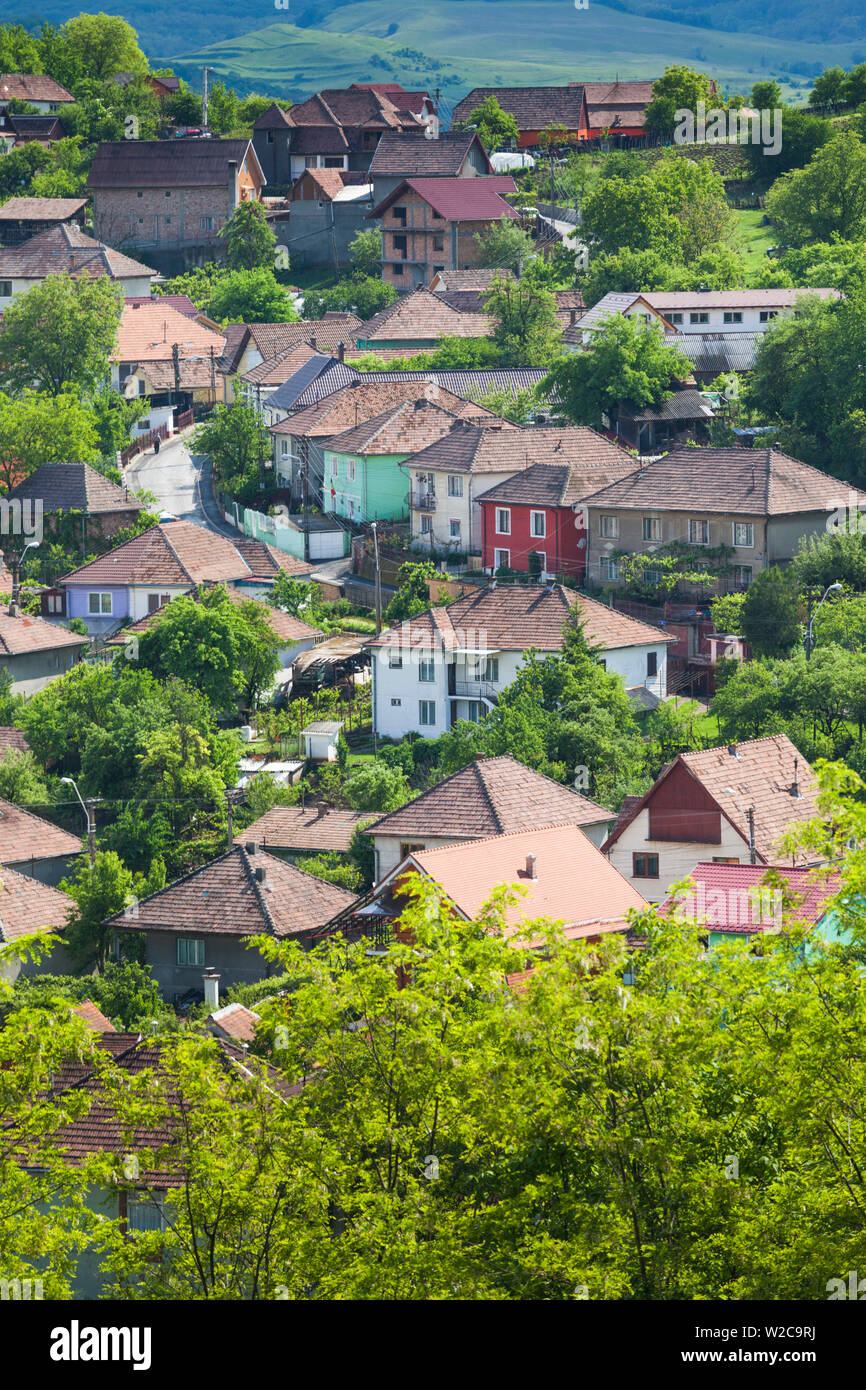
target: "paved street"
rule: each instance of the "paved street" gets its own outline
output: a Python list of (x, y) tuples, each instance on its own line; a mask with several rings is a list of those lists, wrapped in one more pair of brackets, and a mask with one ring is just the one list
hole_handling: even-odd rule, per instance
[(157, 498), (156, 510), (164, 510), (230, 537), (239, 533), (225, 523), (214, 502), (210, 485), (210, 464), (204, 457), (191, 454), (187, 447), (190, 431), (163, 443), (158, 455), (151, 449), (132, 460), (125, 473), (126, 480), (131, 489), (148, 491)]

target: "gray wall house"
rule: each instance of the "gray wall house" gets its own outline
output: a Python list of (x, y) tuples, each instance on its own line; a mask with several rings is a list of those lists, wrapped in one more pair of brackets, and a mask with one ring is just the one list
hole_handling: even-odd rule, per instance
[(7, 670), (12, 677), (12, 692), (31, 696), (78, 663), (90, 639), (38, 617), (22, 614), (14, 602), (0, 612), (0, 670)]
[(281, 228), (280, 238), (287, 246), (294, 267), (328, 264), (339, 270), (351, 264), (349, 248), (357, 232), (370, 229), (366, 219), (373, 206), (371, 187), (362, 173), (351, 174), (331, 169), (307, 169), (293, 186), (288, 232)]

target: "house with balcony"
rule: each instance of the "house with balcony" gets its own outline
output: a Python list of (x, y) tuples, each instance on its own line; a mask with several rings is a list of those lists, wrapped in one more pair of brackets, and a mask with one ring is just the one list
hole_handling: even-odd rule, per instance
[[(701, 550), (728, 551), (728, 568), (721, 581), (721, 592), (747, 588), (756, 574), (768, 566), (790, 562), (803, 538), (825, 533), (834, 510), (845, 507), (848, 491), (838, 480), (775, 449), (697, 448), (682, 446), (651, 462), (644, 462), (629, 475), (584, 498), (588, 519), (588, 576), (593, 583), (622, 584), (617, 554), (648, 555), (676, 543), (693, 548), (699, 558)], [(643, 575), (652, 584), (655, 572), (650, 564)], [(851, 492), (851, 505), (856, 506), (863, 494)]]
[(368, 214), (368, 219), (381, 222), (383, 238), (383, 279), (399, 289), (414, 289), (428, 284), (437, 272), (450, 268), (468, 268), (480, 264), (482, 251), (474, 237), (487, 233), (491, 227), (505, 219), (518, 221), (520, 217), (504, 196), (517, 190), (511, 175), (494, 175), (478, 178), (406, 178)]
[[(484, 555), (484, 567), (526, 570), (530, 548), (545, 551), (545, 573), (578, 573), (585, 546), (579, 547), (581, 532), (575, 507), (581, 494), (593, 493), (601, 484), (625, 476), (633, 467), (633, 458), (588, 427), (533, 426), (520, 428), (503, 421), (479, 427), (472, 420), (464, 420), (441, 439), (407, 460), (403, 467), (411, 481), (410, 499), (412, 543), (419, 549), (448, 550)], [(510, 512), (508, 533), (499, 534), (483, 500), (503, 487), (508, 495), (522, 486), (536, 487), (539, 477), (549, 482), (549, 470), (558, 468), (562, 514), (545, 522), (545, 541), (549, 537), (553, 544), (531, 547), (528, 527), (535, 523), (515, 504), (513, 532)], [(577, 546), (576, 568), (554, 567), (554, 558), (566, 560)], [(520, 484), (532, 475), (536, 482)], [(537, 476), (536, 469), (548, 469)]]
[(621, 676), (627, 689), (645, 689), (661, 700), (666, 696), (667, 648), (672, 639), (667, 634), (560, 585), (511, 585), (494, 582), (441, 608), (434, 608), (382, 633), (365, 644), (372, 654), (373, 718), (377, 736), (401, 739), (411, 732), (434, 739), (461, 720), (478, 721), (494, 707), (500, 694), (514, 679), (528, 652), (555, 653), (562, 649), (565, 626), (577, 608), (589, 645), (601, 650), (605, 668)]
[(817, 863), (819, 859), (783, 850), (782, 841), (787, 829), (818, 817), (818, 784), (812, 769), (786, 735), (776, 735), (732, 745), (680, 754), (666, 766), (645, 796), (626, 798), (616, 824), (603, 848), (606, 857), (650, 902), (664, 902), (672, 885), (687, 877), (700, 862), (710, 860), (715, 864), (757, 864), (765, 867)]

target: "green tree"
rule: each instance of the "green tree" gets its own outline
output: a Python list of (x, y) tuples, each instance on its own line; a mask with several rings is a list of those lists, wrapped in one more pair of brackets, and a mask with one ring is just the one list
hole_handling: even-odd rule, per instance
[(307, 581), (294, 578), (283, 571), (279, 572), (266, 597), (266, 601), (274, 607), (310, 623), (314, 623), (316, 608), (317, 589)]
[(601, 426), (603, 413), (613, 412), (620, 403), (635, 408), (657, 404), (673, 395), (671, 383), (675, 380), (685, 381), (691, 373), (691, 366), (678, 349), (666, 343), (659, 332), (637, 320), (616, 314), (607, 319), (593, 334), (591, 342), (584, 351), (567, 355), (556, 361), (540, 386), (543, 391), (556, 399), (565, 415), (578, 424)]
[(61, 32), (72, 54), (80, 60), (82, 70), (93, 78), (105, 79), (121, 72), (144, 73), (148, 71), (147, 59), (139, 47), (136, 31), (122, 18), (101, 14), (81, 14), (67, 21), (63, 26)]
[(357, 232), (349, 247), (350, 257), (355, 274), (367, 277), (376, 277), (380, 274), (382, 257), (382, 235), (378, 229)]
[(479, 262), (482, 266), (506, 269), (520, 275), (524, 264), (536, 254), (535, 245), (529, 233), (523, 229), (517, 221), (503, 216), (498, 223), (491, 224), (487, 230), (474, 234), (479, 253)]
[(432, 606), (428, 581), (437, 577), (438, 571), (432, 561), (408, 561), (400, 566), (397, 576), (398, 590), (384, 614), (386, 623), (393, 625), (407, 620), (427, 610)]
[(782, 174), (771, 189), (767, 199), (767, 210), (777, 228), (780, 240), (790, 246), (800, 246), (814, 241), (825, 242), (837, 236), (844, 240), (862, 240), (866, 234), (866, 149), (856, 133), (846, 131), (835, 136), (815, 154), (805, 168)]
[(746, 596), (744, 593), (730, 593), (713, 599), (710, 605), (710, 617), (718, 633), (726, 635), (741, 635), (742, 629), (742, 611)]
[(826, 531), (822, 534), (802, 538), (793, 560), (791, 568), (801, 589), (820, 588), (823, 593), (830, 584), (838, 581), (857, 594), (866, 592), (866, 535), (863, 522), (848, 530)]
[(71, 913), (65, 937), (69, 950), (80, 967), (103, 972), (111, 952), (115, 928), (106, 925), (108, 918), (127, 908), (134, 913), (134, 899), (145, 895), (146, 886), (129, 871), (114, 852), (97, 851), (92, 868), (86, 854), (79, 857), (72, 877), (61, 882), (60, 889), (69, 894), (75, 905)]
[(0, 26), (0, 67), (4, 73), (31, 73), (40, 74), (46, 71), (42, 64), (42, 56), (39, 43), (34, 35), (26, 30), (21, 24), (13, 23)]
[(492, 322), (494, 342), (501, 354), (505, 365), (548, 366), (561, 352), (561, 331), (557, 317), (557, 307), (554, 295), (546, 290), (533, 288), (509, 277), (494, 277), (491, 288), (485, 298), (485, 309)]
[(240, 110), (240, 102), (236, 93), (222, 82), (217, 80), (210, 89), (208, 101), (208, 128), (219, 135), (229, 135), (243, 126)]
[(397, 809), (408, 801), (412, 795), (404, 773), (398, 768), (393, 768), (376, 759), (353, 770), (342, 784), (342, 795), (348, 805), (357, 811), (389, 812)]
[(799, 596), (796, 583), (790, 573), (772, 565), (757, 574), (746, 593), (741, 612), (741, 623), (743, 635), (757, 656), (775, 656), (787, 654), (800, 642), (802, 636), (799, 615)]
[(474, 127), (483, 146), (489, 151), (494, 151), (506, 145), (518, 146), (519, 140), (519, 133), (516, 121), (512, 114), (503, 110), (495, 96), (490, 95), (471, 111), (465, 124), (466, 127)]
[(355, 275), (340, 280), (330, 288), (305, 290), (304, 301), (304, 314), (309, 319), (322, 318), (327, 311), (353, 312), (364, 322), (397, 299), (397, 292), (392, 285), (375, 276)]
[(847, 78), (844, 69), (838, 66), (825, 69), (816, 79), (809, 100), (811, 105), (821, 107), (831, 111), (835, 110), (839, 105), (843, 104), (846, 98)]
[(784, 173), (804, 168), (818, 151), (833, 137), (836, 129), (831, 121), (788, 105), (782, 107), (782, 148), (777, 154), (770, 153), (770, 147), (762, 143), (742, 145), (742, 154), (751, 178), (763, 187), (772, 182)]
[(55, 394), (72, 385), (88, 392), (104, 382), (109, 373), (109, 357), (115, 343), (123, 305), (122, 291), (106, 276), (73, 278), (63, 274), (50, 276), (11, 303), (4, 314), (0, 332), (0, 380), (7, 391), (19, 392), (31, 388)]
[(220, 486), (233, 495), (247, 499), (257, 494), (261, 467), (271, 451), (271, 442), (257, 409), (239, 397), (230, 405), (218, 405), (210, 418), (196, 430), (193, 442), (194, 451), (207, 455), (211, 459), (215, 479)]
[(234, 270), (214, 281), (207, 304), (208, 314), (221, 323), (232, 322), (242, 323), (295, 322), (299, 317), (294, 309), (288, 292), (276, 279), (273, 270), (260, 267), (253, 270)]
[(653, 83), (652, 98), (645, 111), (645, 124), (650, 133), (669, 137), (673, 132), (676, 122), (676, 112), (683, 110), (696, 111), (698, 101), (703, 100), (709, 107), (712, 103), (710, 81), (706, 76), (683, 65), (667, 65), (663, 76)]
[(27, 475), (44, 463), (74, 460), (93, 463), (99, 456), (98, 438), (92, 413), (74, 395), (65, 393), (56, 395), (26, 391), (17, 399), (0, 393), (0, 479), (8, 489), (23, 475)]
[(47, 805), (53, 800), (43, 770), (31, 752), (10, 748), (0, 758), (0, 798), (20, 805), (35, 804)]
[(268, 223), (263, 205), (255, 200), (240, 202), (218, 234), (227, 244), (227, 262), (230, 269), (251, 271), (260, 268), (272, 271), (274, 267), (274, 251), (276, 244), (276, 236)]
[(773, 110), (780, 107), (782, 102), (782, 91), (778, 82), (774, 79), (766, 79), (755, 83), (751, 89), (749, 105), (759, 110)]

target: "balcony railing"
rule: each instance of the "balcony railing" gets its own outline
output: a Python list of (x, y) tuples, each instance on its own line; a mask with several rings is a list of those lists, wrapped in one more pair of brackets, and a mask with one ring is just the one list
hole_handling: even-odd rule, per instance
[(455, 681), (453, 690), (448, 691), (452, 698), (462, 698), (474, 700), (485, 700), (495, 704), (499, 694), (496, 688), (488, 682), (478, 681)]
[(412, 494), (411, 505), (413, 509), (428, 512), (433, 512), (436, 508), (436, 496), (434, 492), (426, 491), (417, 491)]

